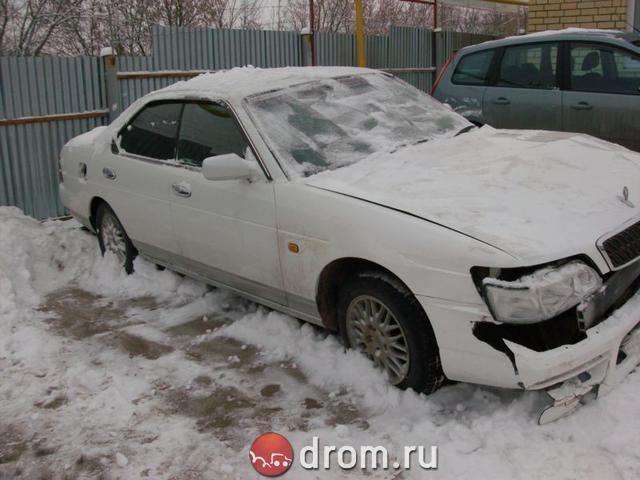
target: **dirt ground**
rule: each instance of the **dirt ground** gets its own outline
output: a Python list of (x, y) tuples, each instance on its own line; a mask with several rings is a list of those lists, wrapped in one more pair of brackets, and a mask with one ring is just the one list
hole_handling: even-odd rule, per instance
[[(266, 361), (255, 346), (244, 344), (233, 338), (224, 336), (202, 339), (234, 320), (233, 310), (227, 313), (214, 312), (189, 318), (163, 330), (165, 340), (161, 342), (128, 332), (132, 327), (148, 324), (153, 328), (153, 313), (169, 308), (148, 296), (124, 300), (115, 300), (99, 296), (78, 287), (72, 287), (53, 292), (40, 310), (46, 314), (48, 327), (54, 334), (85, 345), (93, 351), (110, 350), (124, 355), (132, 365), (140, 358), (153, 362), (177, 351), (190, 361), (200, 365), (211, 373), (196, 376), (188, 386), (160, 376), (153, 382), (151, 390), (132, 400), (134, 405), (152, 401), (154, 413), (160, 416), (180, 416), (192, 419), (194, 428), (200, 433), (212, 435), (234, 450), (247, 448), (248, 440), (239, 426), (247, 425), (260, 431), (268, 431), (274, 423), (285, 424), (292, 429), (304, 432), (308, 431), (317, 412), (322, 411), (324, 425), (352, 425), (366, 430), (367, 423), (358, 407), (338, 393), (310, 386), (306, 377), (293, 362)], [(108, 471), (111, 463), (103, 458), (93, 458), (80, 454), (73, 464), (65, 463), (61, 473), (50, 465), (61, 447), (50, 442), (46, 432), (26, 432), (8, 418), (0, 421), (0, 479), (19, 478), (77, 478), (86, 475), (100, 479)], [(45, 397), (33, 405), (35, 412), (45, 411), (49, 415), (68, 404), (64, 387), (52, 385), (47, 388)], [(133, 426), (123, 434), (126, 441), (152, 445), (158, 435), (149, 435)], [(307, 392), (300, 398), (296, 414), (292, 416), (290, 401), (283, 409), (284, 390), (291, 392)], [(201, 471), (189, 470), (171, 477), (176, 480), (200, 477)], [(234, 297), (242, 314), (259, 307)], [(56, 427), (65, 428), (54, 421), (47, 428), (57, 436)], [(230, 371), (233, 376), (233, 386), (222, 382)], [(140, 476), (154, 478), (151, 469), (143, 469)], [(97, 367), (109, 368), (96, 358), (91, 362)], [(146, 320), (142, 320), (134, 313), (145, 311)], [(23, 466), (29, 464), (28, 476), (24, 476)], [(161, 365), (157, 372), (164, 372)]]

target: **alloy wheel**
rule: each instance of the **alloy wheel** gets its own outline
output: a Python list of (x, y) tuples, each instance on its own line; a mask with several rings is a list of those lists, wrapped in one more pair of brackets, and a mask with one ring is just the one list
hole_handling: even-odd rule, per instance
[(392, 384), (396, 385), (402, 382), (409, 372), (410, 359), (408, 343), (404, 331), (393, 313), (380, 299), (367, 295), (362, 295), (353, 299), (348, 306), (346, 314), (346, 331), (351, 347), (362, 352), (373, 361), (373, 365), (386, 371)]
[(125, 234), (117, 219), (110, 213), (105, 213), (102, 219), (100, 232), (104, 249), (116, 255), (120, 263), (124, 265), (127, 258), (127, 243)]

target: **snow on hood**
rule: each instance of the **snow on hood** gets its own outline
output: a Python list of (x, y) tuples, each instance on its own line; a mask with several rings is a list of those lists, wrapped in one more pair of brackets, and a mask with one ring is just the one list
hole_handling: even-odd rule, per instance
[(628, 207), (618, 199), (626, 185), (630, 190), (630, 200), (640, 208), (640, 155), (618, 146), (585, 135), (557, 132), (496, 130), (488, 126), (447, 140), (439, 140), (403, 149), (393, 153), (378, 153), (348, 167), (322, 173), (305, 179), (307, 184), (388, 206), (458, 230), (504, 250), (531, 264), (550, 256), (579, 254), (593, 248), (597, 239), (638, 214), (640, 210)]

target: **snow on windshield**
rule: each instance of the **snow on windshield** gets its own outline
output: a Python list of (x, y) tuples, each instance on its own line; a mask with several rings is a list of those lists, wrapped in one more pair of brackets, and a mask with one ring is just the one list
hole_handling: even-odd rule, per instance
[(376, 152), (383, 151), (393, 151), (401, 147), (441, 137), (451, 136), (470, 124), (462, 117), (453, 113), (426, 94), (396, 79), (379, 74), (367, 74), (320, 80), (249, 98), (250, 109), (267, 142), (289, 173), (306, 176), (352, 164)]

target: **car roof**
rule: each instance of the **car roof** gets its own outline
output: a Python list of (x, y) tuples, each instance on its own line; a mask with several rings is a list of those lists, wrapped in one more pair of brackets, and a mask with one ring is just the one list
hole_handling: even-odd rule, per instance
[(172, 96), (176, 98), (197, 96), (210, 97), (215, 97), (232, 100), (239, 100), (252, 95), (276, 90), (298, 84), (330, 78), (363, 74), (377, 72), (371, 69), (348, 67), (301, 67), (267, 68), (241, 67), (213, 73), (205, 73), (187, 81), (179, 82), (153, 93), (163, 97)]
[(476, 45), (460, 49), (466, 53), (475, 50), (483, 50), (489, 48), (494, 48), (512, 45), (541, 42), (554, 41), (565, 41), (569, 40), (580, 41), (604, 41), (615, 44), (640, 52), (640, 34), (613, 30), (569, 28), (562, 30), (552, 30), (533, 33), (525, 35), (507, 37), (502, 39), (492, 40)]

